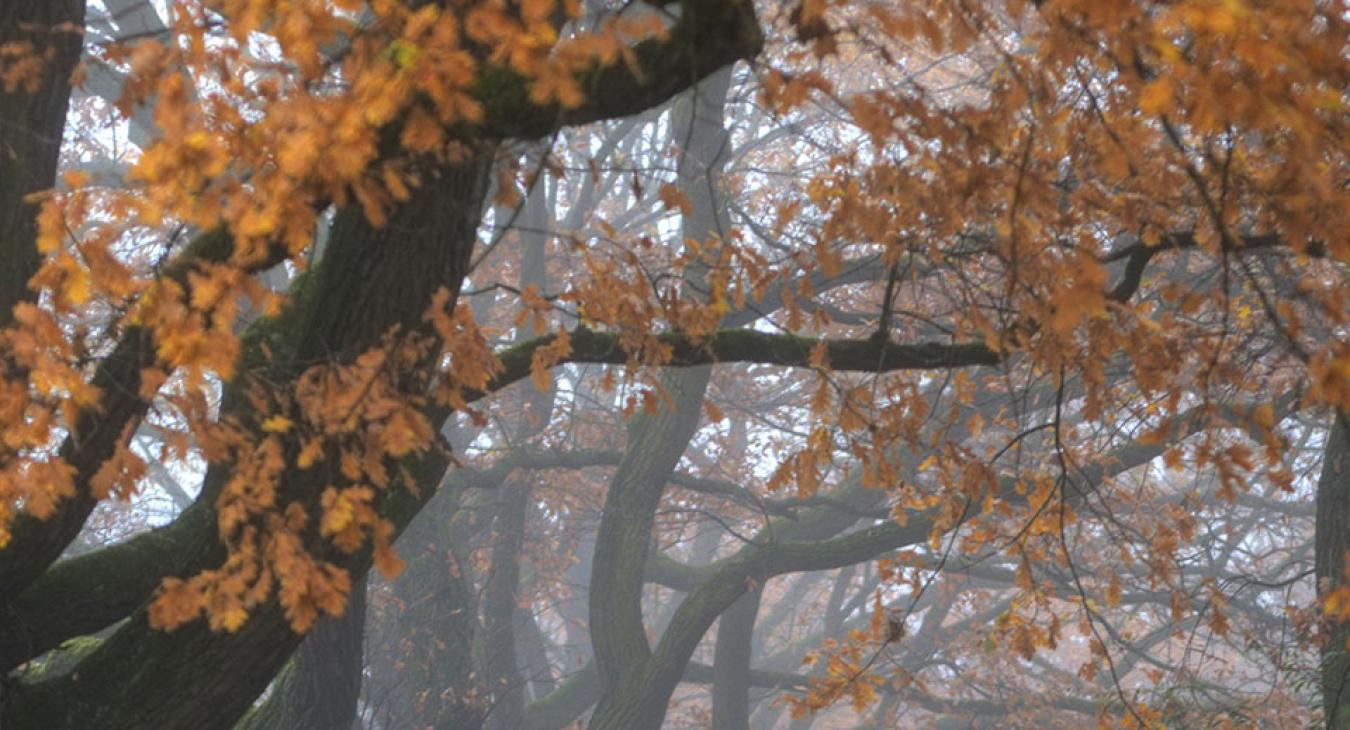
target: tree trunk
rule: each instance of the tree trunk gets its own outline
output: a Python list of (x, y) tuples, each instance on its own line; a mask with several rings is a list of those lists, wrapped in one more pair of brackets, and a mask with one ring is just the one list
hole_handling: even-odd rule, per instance
[(497, 518), (490, 573), (486, 580), (483, 601), (482, 673), (491, 697), (491, 706), (487, 726), (492, 730), (516, 730), (523, 722), (525, 703), (525, 683), (519, 670), (518, 651), (514, 629), (519, 585), (519, 561), (525, 540), (525, 525), (530, 503), (531, 488), (529, 482), (513, 481), (503, 486)]
[[(1346, 569), (1347, 552), (1350, 548), (1350, 428), (1345, 414), (1336, 414), (1327, 438), (1323, 467), (1316, 495), (1315, 564), (1319, 599), (1323, 599), (1347, 582)], [(1321, 651), (1321, 686), (1326, 727), (1336, 729), (1350, 727), (1350, 621), (1329, 625), (1327, 639)]]
[[(6, 699), (6, 728), (103, 728), (117, 730), (150, 727), (190, 727), (202, 730), (228, 730), (246, 712), (300, 642), (275, 600), (254, 613), (236, 633), (215, 633), (199, 620), (170, 633), (149, 627), (144, 607), (67, 676), (20, 688)], [(423, 326), (422, 316), (437, 288), (448, 288), (454, 301), (467, 270), (493, 159), (490, 147), (469, 160), (435, 171), (383, 228), (372, 228), (359, 208), (344, 209), (337, 217), (327, 253), (317, 272), (315, 300), (298, 340), (296, 365), (356, 355), (375, 344), (392, 325), (412, 329)], [(326, 474), (338, 471), (335, 467), (287, 471), (279, 490), (289, 498), (316, 502)], [(368, 566), (368, 553), (344, 562), (359, 576)], [(426, 475), (412, 470), (424, 485), (435, 484), (440, 474)], [(214, 540), (204, 540), (199, 549), (209, 556), (217, 550)], [(402, 527), (415, 510), (400, 517)]]
[[(642, 618), (641, 595), (653, 522), (666, 482), (698, 426), (711, 368), (706, 366), (666, 372), (661, 383), (672, 399), (654, 416), (636, 415), (630, 423), (623, 459), (611, 480), (597, 537), (589, 613), (596, 664), (601, 684), (601, 698), (590, 725), (591, 730), (657, 728), (662, 724), (666, 702), (684, 668), (665, 669), (676, 678), (668, 687), (647, 682), (651, 652)], [(712, 75), (676, 102), (674, 128), (679, 142), (689, 141), (681, 155), (678, 185), (692, 203), (682, 225), (684, 238), (703, 241), (726, 232), (726, 212), (719, 192), (721, 164), (729, 136), (723, 128), (722, 110), (731, 79), (730, 67)], [(686, 274), (699, 291), (707, 291), (697, 266), (691, 266)]]
[(655, 689), (644, 680), (644, 668), (651, 655), (641, 605), (645, 566), (654, 519), (666, 482), (697, 427), (702, 409), (702, 400), (712, 369), (705, 366), (679, 371), (667, 371), (661, 384), (672, 400), (656, 416), (636, 415), (630, 424), (625, 454), (610, 484), (597, 537), (589, 602), (592, 639), (602, 688), (600, 701), (590, 727), (619, 729), (658, 728), (662, 722), (667, 694), (655, 706), (650, 695)]
[(341, 617), (322, 620), (304, 640), (291, 663), (277, 676), (267, 699), (236, 726), (235, 730), (345, 730), (353, 726), (362, 682), (364, 659), (365, 579), (355, 584), (345, 612)]
[(753, 637), (763, 590), (761, 586), (739, 598), (719, 619), (714, 655), (713, 715), (712, 730), (749, 730), (750, 703), (749, 698)]
[(26, 284), (39, 266), (40, 256), (36, 246), (36, 214), (39, 206), (26, 200), (31, 194), (51, 189), (54, 185), (64, 127), (71, 94), (70, 77), (82, 55), (82, 33), (85, 14), (85, 0), (8, 0), (0, 5), (0, 48), (10, 43), (32, 43), (32, 52), (43, 57), (43, 67), (34, 89), (21, 84), (11, 89), (0, 83), (0, 261), (0, 328), (11, 323), (14, 304), (33, 297)]

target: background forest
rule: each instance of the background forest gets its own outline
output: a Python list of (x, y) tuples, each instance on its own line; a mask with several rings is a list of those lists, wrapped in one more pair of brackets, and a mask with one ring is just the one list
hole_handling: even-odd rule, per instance
[(1184, 727), (1350, 727), (1350, 54), (1350, 7), (1341, 0), (648, 0), (0, 0), (0, 728), (435, 730)]

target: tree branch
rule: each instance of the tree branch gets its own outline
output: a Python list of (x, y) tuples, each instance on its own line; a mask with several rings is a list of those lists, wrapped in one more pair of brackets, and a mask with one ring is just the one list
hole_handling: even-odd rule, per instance
[[(672, 355), (666, 366), (675, 367), (733, 363), (749, 363), (790, 367), (811, 367), (813, 351), (823, 346), (827, 366), (834, 371), (879, 372), (952, 368), (999, 364), (1004, 357), (982, 343), (953, 343), (931, 342), (899, 344), (868, 339), (863, 340), (803, 337), (789, 334), (774, 334), (745, 329), (723, 329), (700, 341), (678, 332), (656, 335), (657, 342), (671, 349)], [(569, 333), (572, 350), (560, 363), (628, 364), (633, 357), (621, 347), (619, 334), (604, 333), (581, 327)], [(503, 350), (499, 356), (504, 369), (483, 392), (471, 393), (469, 397), (474, 400), (530, 375), (534, 352), (556, 341), (556, 335), (548, 335)]]
[(488, 67), (479, 75), (474, 94), (485, 106), (485, 118), (478, 132), (489, 137), (542, 138), (561, 128), (632, 115), (662, 104), (700, 79), (739, 60), (753, 59), (761, 51), (763, 40), (752, 3), (745, 0), (682, 0), (680, 18), (663, 39), (646, 40), (631, 47), (631, 61), (624, 59), (588, 71), (578, 78), (586, 100), (578, 107), (567, 109), (556, 104), (538, 105), (529, 100), (529, 80), (501, 66)]

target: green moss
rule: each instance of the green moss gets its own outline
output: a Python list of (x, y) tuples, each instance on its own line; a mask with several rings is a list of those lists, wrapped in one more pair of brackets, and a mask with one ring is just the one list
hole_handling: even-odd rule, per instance
[(41, 658), (34, 661), (19, 672), (21, 681), (32, 682), (51, 677), (59, 676), (67, 673), (102, 644), (103, 638), (92, 636), (82, 636), (67, 640)]
[(279, 313), (273, 317), (259, 319), (250, 326), (241, 338), (242, 350), (242, 373), (264, 366), (269, 361), (280, 364), (290, 362), (294, 357), (294, 349), (297, 338), (293, 336), (305, 318), (306, 314), (314, 299), (314, 293), (318, 288), (315, 283), (318, 276), (313, 269), (299, 274), (293, 281), (287, 293), (287, 302)]

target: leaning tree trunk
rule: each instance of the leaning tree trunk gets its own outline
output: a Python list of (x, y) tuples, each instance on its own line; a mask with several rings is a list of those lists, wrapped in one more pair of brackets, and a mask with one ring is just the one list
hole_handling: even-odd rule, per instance
[(362, 683), (366, 581), (362, 579), (354, 584), (345, 613), (339, 617), (322, 620), (311, 634), (307, 635), (291, 662), (278, 676), (267, 699), (236, 726), (235, 730), (344, 730), (353, 727)]
[[(1337, 414), (1327, 438), (1323, 467), (1316, 495), (1315, 562), (1319, 598), (1325, 598), (1347, 583), (1346, 568), (1347, 551), (1350, 547), (1350, 428), (1346, 414)], [(1350, 622), (1336, 622), (1328, 627), (1328, 635), (1321, 655), (1321, 687), (1327, 728), (1350, 728)]]
[[(137, 730), (147, 727), (189, 727), (201, 730), (227, 730), (233, 727), (301, 642), (275, 599), (235, 633), (216, 633), (199, 621), (169, 633), (150, 627), (144, 607), (67, 676), (20, 688), (5, 706), (5, 729), (98, 727), (110, 730)], [(335, 222), (328, 250), (316, 273), (314, 301), (300, 330), (293, 333), (298, 363), (353, 357), (375, 344), (390, 327), (418, 328), (435, 291), (444, 286), (456, 297), (467, 270), (492, 163), (490, 147), (465, 161), (443, 167), (398, 210), (384, 228), (372, 228), (359, 208), (343, 209)], [(338, 471), (334, 468), (291, 469), (281, 476), (281, 490), (302, 499), (317, 500), (323, 474)], [(368, 554), (345, 561), (357, 575), (367, 568)], [(423, 475), (416, 466), (411, 470), (423, 484), (435, 482), (439, 475)], [(209, 555), (218, 552), (213, 540), (203, 540), (199, 548)]]
[[(26, 285), (41, 263), (36, 243), (38, 204), (30, 200), (30, 195), (53, 188), (71, 92), (70, 77), (82, 55), (82, 29), (85, 13), (85, 0), (7, 0), (0, 4), (0, 47), (16, 43), (31, 43), (30, 52), (44, 58), (40, 74), (30, 83), (21, 82), (11, 87), (0, 80), (0, 262), (0, 327), (11, 323), (14, 304), (33, 296)], [(0, 60), (0, 72), (6, 65)]]

